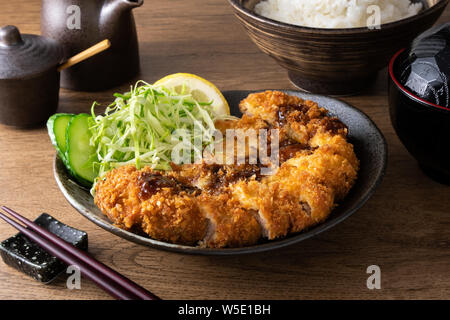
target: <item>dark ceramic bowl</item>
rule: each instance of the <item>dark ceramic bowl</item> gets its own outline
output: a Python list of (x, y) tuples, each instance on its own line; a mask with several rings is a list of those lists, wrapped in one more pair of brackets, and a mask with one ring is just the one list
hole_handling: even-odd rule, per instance
[[(55, 178), (60, 189), (70, 204), (85, 217), (104, 229), (114, 234), (133, 242), (157, 248), (184, 253), (208, 255), (230, 255), (266, 251), (275, 249), (299, 242), (314, 236), (336, 225), (360, 209), (371, 196), (381, 181), (385, 171), (387, 156), (387, 148), (384, 137), (377, 127), (365, 114), (353, 107), (341, 101), (328, 97), (303, 93), (296, 91), (285, 91), (286, 93), (317, 102), (321, 106), (329, 110), (331, 115), (339, 117), (349, 128), (349, 141), (354, 144), (356, 154), (360, 161), (361, 167), (358, 178), (355, 185), (347, 196), (332, 213), (328, 220), (321, 224), (306, 231), (278, 240), (262, 242), (256, 245), (242, 248), (212, 249), (178, 245), (159, 241), (123, 230), (113, 225), (103, 213), (97, 208), (89, 191), (72, 180), (63, 163), (58, 157), (55, 158), (54, 169)], [(238, 106), (239, 102), (250, 94), (250, 91), (228, 91), (223, 94), (228, 101), (233, 115), (241, 116)]]
[(316, 93), (339, 95), (345, 95), (357, 93), (366, 87), (376, 78), (377, 72), (386, 66), (394, 53), (405, 47), (418, 35), (432, 26), (437, 20), (447, 5), (449, 0), (414, 0), (426, 3), (426, 8), (417, 15), (403, 20), (382, 25), (380, 29), (357, 28), (345, 29), (327, 29), (296, 26), (280, 22), (260, 16), (253, 12), (254, 6), (261, 0), (229, 0), (237, 17), (244, 26), (250, 37), (261, 50), (273, 58), (282, 66), (287, 69), (291, 81), (299, 88)]
[(395, 54), (391, 60), (389, 68), (389, 100), (391, 121), (395, 130), (401, 141), (410, 153), (419, 163), (424, 172), (434, 179), (442, 183), (450, 184), (450, 109), (428, 102), (418, 97), (406, 89), (398, 80), (398, 76), (399, 72), (398, 67), (407, 54), (404, 49)]

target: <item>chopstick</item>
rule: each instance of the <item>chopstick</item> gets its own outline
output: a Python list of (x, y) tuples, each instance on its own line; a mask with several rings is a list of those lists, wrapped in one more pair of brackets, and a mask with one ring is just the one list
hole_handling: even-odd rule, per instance
[(102, 41), (93, 46), (78, 54), (72, 57), (65, 63), (59, 66), (57, 70), (59, 72), (66, 69), (71, 67), (81, 62), (110, 48), (111, 44), (109, 40), (107, 39), (106, 39)]
[(153, 294), (107, 266), (70, 244), (14, 211), (2, 205), (0, 208), (24, 224), (25, 226), (11, 219), (0, 211), (0, 217), (5, 221), (17, 229), (50, 253), (69, 265), (75, 265), (80, 268), (81, 274), (92, 281), (98, 286), (115, 298), (121, 300), (159, 300), (160, 298)]

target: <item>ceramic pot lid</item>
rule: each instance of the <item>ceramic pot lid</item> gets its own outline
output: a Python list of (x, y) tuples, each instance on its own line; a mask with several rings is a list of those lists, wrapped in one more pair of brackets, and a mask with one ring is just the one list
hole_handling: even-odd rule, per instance
[(5, 26), (0, 29), (0, 79), (15, 79), (28, 78), (32, 76), (46, 71), (62, 62), (63, 56), (63, 50), (61, 45), (54, 40), (36, 35), (24, 34), (20, 34), (19, 30), (14, 26)]

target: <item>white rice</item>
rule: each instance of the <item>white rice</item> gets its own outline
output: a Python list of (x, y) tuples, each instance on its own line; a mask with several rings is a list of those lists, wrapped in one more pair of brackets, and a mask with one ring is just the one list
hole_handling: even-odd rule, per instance
[(254, 9), (257, 14), (279, 21), (295, 25), (322, 28), (346, 28), (365, 27), (374, 24), (373, 20), (375, 12), (379, 9), (381, 24), (387, 23), (403, 19), (417, 14), (422, 8), (422, 3), (414, 4), (408, 0), (265, 0), (258, 3)]

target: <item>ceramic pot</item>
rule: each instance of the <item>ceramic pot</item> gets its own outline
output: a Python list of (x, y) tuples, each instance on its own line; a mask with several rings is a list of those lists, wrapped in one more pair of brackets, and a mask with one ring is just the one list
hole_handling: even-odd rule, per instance
[(42, 35), (56, 40), (64, 47), (64, 58), (66, 59), (104, 39), (108, 39), (112, 42), (110, 49), (61, 73), (61, 86), (69, 89), (83, 91), (94, 91), (105, 90), (128, 81), (137, 75), (140, 67), (137, 34), (132, 9), (142, 5), (144, 0), (43, 0), (41, 14), (41, 29)]
[(60, 75), (57, 69), (63, 59), (63, 48), (54, 40), (35, 35), (21, 34), (15, 26), (6, 26), (0, 29), (0, 123), (18, 127), (29, 127), (43, 124), (57, 109), (60, 85)]

